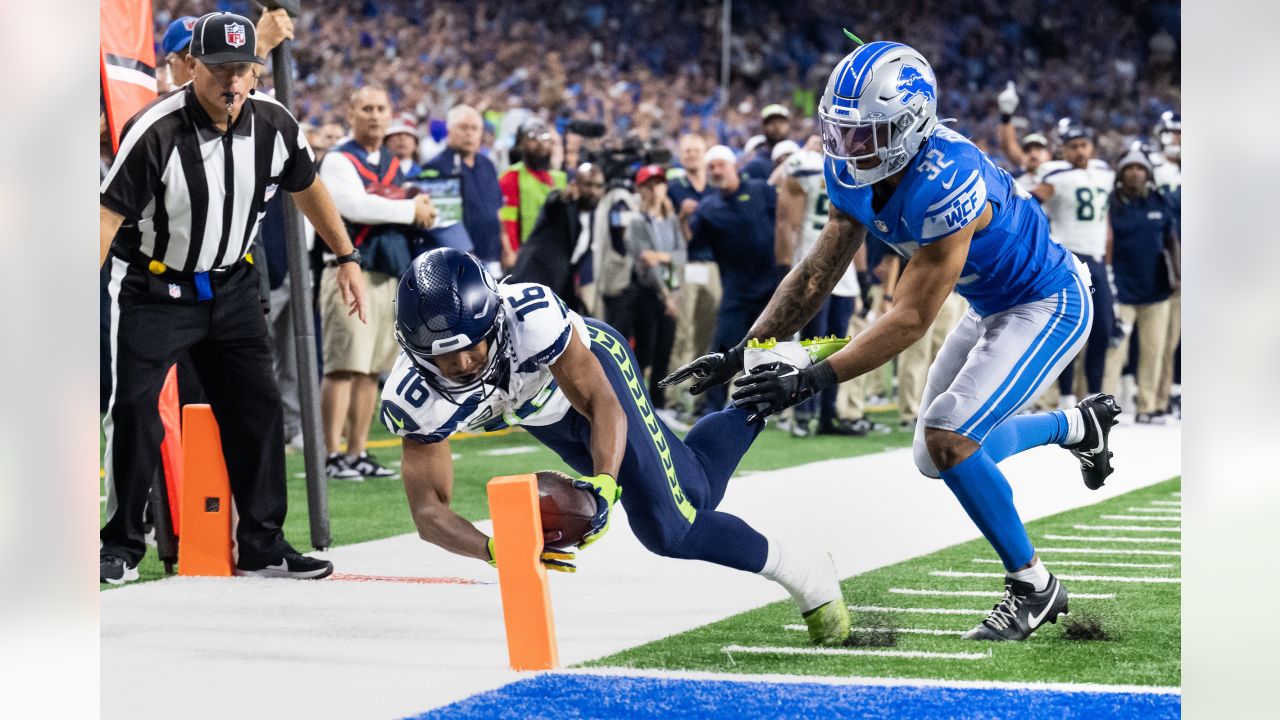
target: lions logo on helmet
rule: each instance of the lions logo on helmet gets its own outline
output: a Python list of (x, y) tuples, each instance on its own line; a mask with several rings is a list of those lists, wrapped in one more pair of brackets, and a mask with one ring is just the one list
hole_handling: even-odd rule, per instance
[[(455, 249), (440, 248), (418, 256), (401, 279), (395, 304), (395, 336), (416, 370), (431, 387), (456, 404), (481, 389), (486, 396), (505, 383), (502, 377), (508, 364), (501, 361), (509, 351), (502, 301), (493, 278), (474, 257)], [(486, 365), (476, 378), (461, 384), (445, 378), (433, 361), (433, 357), (473, 347), (484, 340), (490, 341)]]
[(937, 95), (935, 75), (930, 65), (919, 52), (901, 43), (878, 41), (861, 46), (840, 61), (830, 75), (819, 109), (819, 121), (827, 162), (837, 164), (833, 168), (836, 181), (848, 188), (865, 187), (902, 170), (931, 134), (937, 123)]

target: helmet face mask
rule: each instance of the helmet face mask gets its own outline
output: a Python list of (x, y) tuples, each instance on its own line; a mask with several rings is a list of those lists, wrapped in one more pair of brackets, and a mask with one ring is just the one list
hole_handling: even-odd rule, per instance
[(838, 183), (848, 188), (865, 187), (892, 175), (906, 167), (937, 125), (936, 88), (933, 71), (924, 57), (909, 47), (898, 43), (876, 42), (862, 46), (844, 58), (831, 73), (818, 113), (824, 152), (829, 162), (836, 163), (834, 175)]

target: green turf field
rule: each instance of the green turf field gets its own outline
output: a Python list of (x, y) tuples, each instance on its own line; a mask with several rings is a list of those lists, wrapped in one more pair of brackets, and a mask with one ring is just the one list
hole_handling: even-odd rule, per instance
[[(451, 440), (451, 449), (455, 456), (454, 510), (472, 522), (489, 517), (485, 485), (491, 477), (548, 469), (568, 471), (559, 458), (521, 430)], [(331, 533), (334, 547), (415, 532), (400, 478), (358, 481), (332, 481), (328, 484)], [(895, 410), (868, 414), (870, 418), (893, 428), (891, 432), (872, 434), (862, 438), (826, 437), (793, 438), (770, 427), (760, 436), (739, 467), (739, 472), (765, 471), (822, 460), (866, 454), (910, 445), (912, 433), (898, 430), (898, 414)], [(291, 451), (286, 456), (290, 510), (285, 525), (286, 538), (303, 553), (311, 550), (303, 456)], [(401, 442), (375, 421), (370, 438), (370, 451), (386, 464), (398, 468)], [(164, 576), (163, 566), (151, 549), (139, 566), (140, 581), (153, 580)]]
[[(776, 603), (592, 662), (590, 666), (791, 674), (1180, 686), (1181, 530), (1172, 513), (1179, 509), (1180, 478), (1027, 524), (1028, 530), (1048, 567), (1060, 577), (1070, 593), (1070, 615), (1040, 629), (1025, 643), (978, 643), (961, 640), (957, 633), (978, 624), (1002, 594), (1002, 569), (986, 541), (979, 539), (844, 580), (842, 590), (853, 607), (966, 610), (965, 614), (939, 614), (854, 610), (854, 628), (894, 628), (898, 632), (854, 632), (851, 651), (979, 654), (979, 658), (851, 655), (796, 655), (723, 649), (729, 647), (809, 648), (799, 615), (790, 601)], [(1045, 539), (1045, 535), (1108, 537), (1139, 537), (1157, 542), (1088, 541)], [(890, 590), (982, 591), (984, 596), (939, 596), (894, 592)], [(1124, 582), (1102, 579), (1071, 579), (1075, 576), (1154, 579), (1158, 582)], [(934, 572), (992, 573), (992, 577), (953, 577), (930, 575)], [(1084, 548), (1119, 550), (1127, 554), (1081, 553)], [(1125, 530), (1081, 529), (1076, 525), (1129, 527)], [(1145, 520), (1103, 519), (1102, 515), (1137, 516)], [(906, 633), (904, 629), (942, 631), (955, 634)], [(1178, 528), (1174, 530), (1136, 530), (1132, 527)], [(1136, 506), (1157, 511), (1138, 513), (1127, 509)], [(1114, 595), (1110, 598), (1089, 598), (1084, 595)], [(1078, 552), (1059, 552), (1049, 548), (1074, 549)], [(1161, 508), (1170, 513), (1161, 521)], [(1109, 565), (1071, 565), (1083, 562)]]

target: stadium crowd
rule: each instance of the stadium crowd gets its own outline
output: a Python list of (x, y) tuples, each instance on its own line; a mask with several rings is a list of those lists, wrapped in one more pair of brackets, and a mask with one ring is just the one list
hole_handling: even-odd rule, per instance
[[(721, 3), (596, 0), (587, 3), (394, 0), (309, 0), (291, 28), (298, 83), (295, 112), (318, 156), (344, 155), (340, 168), (321, 160), (320, 175), (332, 186), (349, 172), (355, 195), (335, 192), (335, 202), (356, 238), (362, 228), (409, 228), (408, 252), (461, 243), (501, 274), (547, 283), (584, 312), (603, 318), (635, 340), (637, 355), (654, 379), (695, 356), (743, 334), (793, 257), (773, 245), (782, 220), (775, 201), (787, 157), (814, 148), (816, 108), (830, 68), (853, 47), (842, 26), (866, 39), (906, 40), (930, 58), (937, 73), (942, 115), (1014, 173), (1024, 160), (1002, 152), (1001, 125), (1010, 119), (996, 98), (1012, 80), (1019, 94), (1016, 134), (1042, 133), (1051, 151), (1060, 144), (1054, 128), (1062, 116), (1094, 129), (1095, 158), (1116, 162), (1136, 142), (1149, 142), (1156, 118), (1180, 105), (1178, 4), (1173, 2), (1055, 2), (968, 0), (944, 4), (901, 0), (849, 15), (846, 5), (826, 0), (789, 6), (743, 0), (733, 3), (730, 83), (724, 96), (719, 85)], [(341, 432), (366, 433), (376, 393), (349, 378), (375, 377), (390, 370), (391, 314), (373, 310), (370, 360), (350, 366), (351, 339), (334, 337), (341, 313), (323, 309), (334, 290), (320, 281), (320, 315), (327, 388), (344, 382), (342, 393), (325, 391), (331, 476), (352, 479), (390, 473), (368, 454), (340, 455)], [(923, 347), (890, 371), (824, 400), (821, 416), (802, 407), (782, 425), (799, 437), (815, 432), (861, 435), (881, 429), (863, 411), (898, 394), (902, 426), (912, 426), (923, 375), (948, 327), (940, 326)], [(854, 333), (889, 302), (900, 265), (873, 241), (860, 258), (849, 309), (820, 332)], [(1115, 348), (1146, 315), (1128, 309), (1119, 314), (1107, 378), (1142, 374), (1146, 396), (1143, 411), (1149, 420), (1171, 409), (1176, 378), (1139, 370)], [(155, 0), (157, 58), (170, 52), (160, 41), (179, 18), (218, 9), (259, 17), (248, 1)], [(651, 387), (669, 422), (678, 428), (724, 398), (699, 398)], [(280, 318), (286, 291), (279, 224), (267, 219), (260, 238), (272, 260), (272, 318)], [(358, 174), (398, 188), (362, 196)], [(382, 285), (406, 259), (374, 268), (366, 267)], [(291, 350), (287, 327), (272, 325), (281, 354)], [(316, 253), (316, 272), (332, 274), (336, 260)], [(955, 324), (964, 307), (957, 295), (958, 305), (938, 322)], [(1123, 293), (1118, 302), (1140, 306), (1151, 299)], [(297, 437), (296, 401), (292, 426), (286, 409), (286, 437)], [(1166, 336), (1144, 341), (1163, 355)], [(726, 249), (747, 236), (750, 253)], [(444, 229), (456, 224), (466, 229), (462, 241)], [(347, 435), (348, 447), (364, 448), (364, 438)], [(262, 73), (259, 86), (270, 92), (270, 73)], [(283, 372), (287, 409), (292, 382)], [(729, 202), (740, 189), (749, 204)], [(174, 80), (161, 70), (161, 89)]]

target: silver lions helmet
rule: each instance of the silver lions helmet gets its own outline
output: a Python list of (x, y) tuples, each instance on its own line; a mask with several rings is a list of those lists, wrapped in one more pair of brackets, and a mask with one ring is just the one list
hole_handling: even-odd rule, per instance
[(920, 53), (908, 46), (896, 42), (877, 41), (859, 47), (840, 61), (831, 73), (819, 107), (819, 121), (825, 154), (838, 182), (845, 187), (856, 188), (873, 184), (904, 168), (937, 126), (937, 87), (933, 69)]

